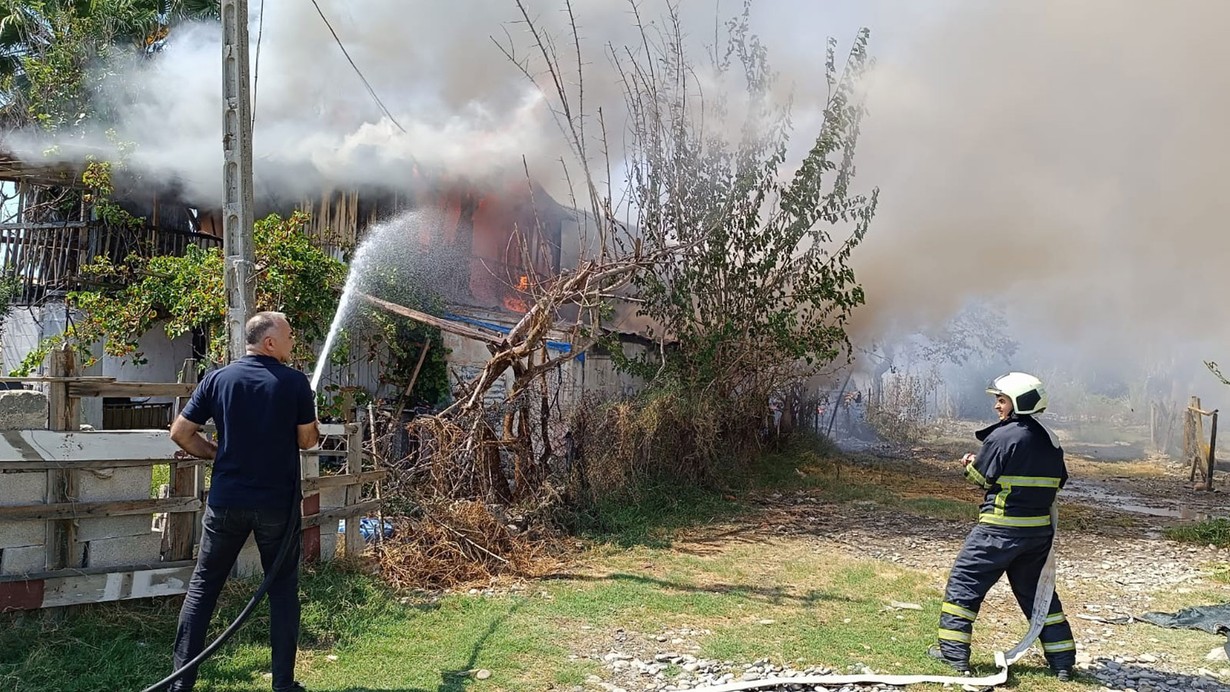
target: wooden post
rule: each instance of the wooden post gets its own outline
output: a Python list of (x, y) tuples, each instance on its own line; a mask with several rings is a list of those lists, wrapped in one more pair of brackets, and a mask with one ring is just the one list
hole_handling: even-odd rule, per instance
[[(304, 562), (313, 563), (322, 561), (321, 540), (321, 526), (317, 524), (312, 526), (304, 527), (301, 534), (301, 549)], [(320, 477), (320, 455), (300, 453), (301, 478), (305, 480)], [(304, 491), (301, 510), (304, 517), (319, 514), (321, 507), (319, 490)], [(328, 559), (332, 559), (334, 555), (328, 555)]]
[[(377, 451), (377, 437), (374, 404), (369, 400), (368, 407), (368, 418), (369, 438), (372, 445), (372, 455), (373, 464), (376, 469), (381, 468), (380, 456)], [(374, 539), (377, 544), (383, 542), (384, 524), (383, 504), (381, 503), (377, 516), (378, 527)], [(378, 480), (375, 485), (375, 496), (377, 501), (382, 501), (382, 493), (381, 484)], [(420, 355), (420, 365), (423, 359)], [(424, 354), (427, 349), (424, 345)]]
[(1158, 450), (1157, 421), (1157, 402), (1150, 402), (1150, 442), (1151, 446), (1154, 450)]
[[(199, 519), (197, 513), (175, 513), (168, 516), (166, 524), (169, 550), (166, 559), (172, 561), (192, 559)], [(204, 466), (199, 464), (186, 465), (170, 463), (171, 491), (169, 495), (173, 498), (188, 497), (200, 499), (200, 490), (203, 486)], [(177, 381), (197, 383), (198, 379), (197, 360), (186, 358)], [(176, 416), (186, 403), (186, 397), (177, 397), (172, 415)]]
[(1214, 409), (1211, 414), (1211, 428), (1209, 446), (1207, 460), (1206, 491), (1212, 491), (1215, 466), (1215, 453), (1218, 417), (1218, 410)]
[(1184, 431), (1185, 439), (1184, 446), (1187, 462), (1190, 466), (1189, 481), (1194, 483), (1197, 471), (1202, 467), (1199, 461), (1201, 454), (1201, 441), (1202, 435), (1198, 428), (1199, 420), (1199, 415), (1196, 411), (1200, 410), (1200, 400), (1193, 395), (1189, 401), (1189, 407), (1184, 413)]
[[(363, 437), (362, 426), (347, 426), (346, 441), (346, 458), (347, 462), (346, 473), (358, 476), (361, 471)], [(363, 544), (359, 528), (362, 517), (358, 515), (346, 517), (345, 532), (345, 554), (347, 558), (357, 557), (362, 552)], [(348, 423), (355, 423), (354, 407), (355, 403), (354, 391), (348, 389), (343, 391), (343, 420)], [(345, 505), (350, 507), (359, 503), (362, 487), (360, 483), (346, 486)]]
[(401, 405), (398, 410), (398, 415), (395, 417), (400, 421), (400, 413), (404, 409), (405, 403), (411, 395), (431, 344), (431, 339), (428, 337), (425, 339), (414, 369), (403, 394)]
[[(48, 571), (81, 566), (81, 555), (76, 554), (76, 524), (71, 518), (46, 522), (46, 566)], [(73, 431), (79, 428), (80, 408), (78, 399), (69, 395), (67, 380), (59, 379), (50, 383), (48, 393), (49, 417), (49, 429), (57, 431)], [(50, 504), (76, 502), (78, 494), (75, 473), (67, 468), (48, 470), (46, 502)], [(76, 376), (76, 363), (75, 354), (70, 344), (64, 344), (61, 348), (53, 349), (49, 355), (49, 375), (54, 378), (68, 378)]]

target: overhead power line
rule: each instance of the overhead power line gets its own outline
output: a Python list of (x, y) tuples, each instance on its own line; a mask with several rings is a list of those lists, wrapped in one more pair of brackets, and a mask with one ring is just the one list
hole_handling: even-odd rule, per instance
[(385, 105), (349, 54), (341, 40), (323, 12), (317, 0), (311, 0), (314, 6), (346, 58), (361, 80), (368, 92), (386, 116), (404, 133), (408, 133), (396, 119)]

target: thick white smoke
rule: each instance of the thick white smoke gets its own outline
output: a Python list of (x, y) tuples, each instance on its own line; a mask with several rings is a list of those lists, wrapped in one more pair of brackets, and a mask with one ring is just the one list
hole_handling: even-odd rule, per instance
[[(857, 188), (881, 187), (881, 210), (854, 262), (869, 298), (855, 325), (857, 337), (872, 341), (941, 324), (972, 300), (1001, 304), (1027, 349), (1056, 358), (1104, 359), (1133, 368), (1162, 357), (1177, 357), (1199, 368), (1199, 357), (1230, 359), (1220, 300), (1230, 289), (1223, 258), (1230, 256), (1230, 235), (1222, 230), (1230, 202), (1220, 191), (1222, 162), (1230, 159), (1230, 46), (1221, 35), (1230, 17), (1230, 4), (1212, 0), (1183, 2), (1022, 0), (988, 3), (971, 0), (915, 2), (777, 0), (753, 3), (752, 20), (782, 78), (782, 96), (792, 92), (799, 149), (813, 135), (824, 96), (824, 38), (835, 35), (845, 49), (860, 25), (872, 28), (871, 51), (878, 58), (860, 150)], [(398, 183), (416, 162), (470, 175), (520, 167), (522, 155), (549, 189), (559, 189), (558, 159), (569, 154), (544, 100), (491, 40), (510, 41), (526, 56), (532, 44), (513, 1), (450, 4), (424, 0), (319, 1), (351, 56), (405, 132), (379, 110), (309, 2), (266, 0), (256, 85), (255, 165), (258, 191), (306, 192), (327, 184)], [(219, 197), (221, 175), (220, 32), (215, 25), (175, 27), (165, 52), (115, 66), (108, 93), (120, 139), (138, 143), (131, 162), (151, 179), (176, 179), (204, 205)], [(602, 105), (618, 154), (620, 90), (603, 46), (635, 45), (639, 39), (626, 0), (574, 2), (587, 69), (586, 98), (592, 112)], [(681, 18), (698, 61), (713, 39), (716, 20), (739, 12), (741, 2), (685, 2)], [(567, 64), (574, 59), (561, 0), (534, 0), (526, 3)], [(643, 18), (660, 21), (664, 2), (641, 2)], [(254, 58), (260, 3), (251, 2)], [(537, 62), (530, 68), (542, 84), (548, 83)]]

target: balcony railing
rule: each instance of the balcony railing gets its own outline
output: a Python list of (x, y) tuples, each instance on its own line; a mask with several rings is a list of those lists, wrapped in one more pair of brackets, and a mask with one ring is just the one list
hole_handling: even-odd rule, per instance
[(221, 246), (221, 239), (214, 236), (182, 231), (151, 228), (133, 229), (109, 226), (98, 223), (65, 222), (61, 223), (14, 223), (0, 224), (0, 269), (5, 277), (18, 279), (18, 293), (12, 301), (19, 304), (33, 304), (51, 293), (69, 291), (81, 287), (81, 268), (101, 257), (117, 263), (134, 254), (143, 257), (162, 255), (183, 255), (190, 244), (205, 247)]

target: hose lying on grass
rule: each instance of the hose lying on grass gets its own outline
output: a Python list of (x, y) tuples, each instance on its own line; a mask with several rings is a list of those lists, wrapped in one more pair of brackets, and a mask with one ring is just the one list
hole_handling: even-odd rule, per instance
[[(1030, 619), (1030, 629), (1021, 641), (1006, 653), (997, 651), (993, 654), (998, 671), (991, 675), (980, 677), (958, 676), (884, 674), (821, 675), (767, 678), (753, 681), (733, 682), (715, 686), (692, 688), (697, 691), (712, 692), (740, 692), (748, 690), (804, 685), (824, 685), (877, 684), (899, 686), (928, 683), (937, 684), (948, 684), (973, 687), (992, 687), (1004, 684), (1008, 681), (1008, 669), (1024, 655), (1040, 635), (1047, 617), (1056, 582), (1056, 550), (1054, 540), (1040, 576)], [(1051, 522), (1057, 540), (1057, 504), (1051, 507)]]

